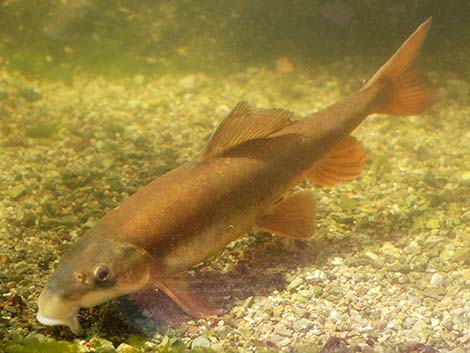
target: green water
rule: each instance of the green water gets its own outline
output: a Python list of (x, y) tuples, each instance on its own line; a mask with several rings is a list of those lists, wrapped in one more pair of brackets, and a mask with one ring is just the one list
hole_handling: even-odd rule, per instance
[[(434, 32), (436, 40), (428, 44), (441, 63), (460, 66), (468, 78), (469, 72), (461, 62), (470, 31), (464, 16), (458, 16), (469, 9), (465, 1), (454, 1), (444, 6), (436, 1), (401, 1), (390, 3), (367, 1), (350, 4), (340, 1), (252, 1), (240, 0), (225, 2), (211, 0), (195, 3), (191, 1), (135, 1), (51, 0), (23, 1), (7, 0), (2, 3), (0, 18), (0, 53), (14, 67), (31, 74), (68, 78), (76, 72), (89, 71), (113, 76), (134, 73), (152, 73), (170, 70), (202, 70), (207, 71), (242, 68), (248, 65), (268, 63), (280, 55), (288, 55), (307, 64), (332, 61), (344, 55), (374, 56), (385, 52), (393, 43), (398, 44), (414, 25), (431, 15), (439, 17)], [(454, 51), (454, 55), (446, 55), (448, 50)]]

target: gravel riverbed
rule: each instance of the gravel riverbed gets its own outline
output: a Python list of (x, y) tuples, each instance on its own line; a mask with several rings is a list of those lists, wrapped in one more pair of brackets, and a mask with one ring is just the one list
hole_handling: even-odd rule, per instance
[[(190, 348), (200, 347), (223, 351), (251, 352), (256, 349), (290, 352), (427, 352), (464, 353), (470, 351), (470, 164), (469, 153), (470, 129), (468, 84), (451, 73), (429, 73), (438, 89), (441, 101), (425, 115), (408, 117), (371, 116), (354, 134), (368, 149), (366, 168), (358, 180), (332, 188), (317, 188), (319, 207), (317, 236), (306, 242), (253, 233), (234, 241), (220, 256), (196, 267), (189, 275), (197, 288), (226, 311), (220, 317), (192, 321), (157, 293), (146, 293), (116, 300), (92, 310), (84, 310), (80, 316), (87, 333), (76, 340), (83, 351), (99, 351), (96, 342), (107, 342), (108, 351), (130, 352), (129, 333), (142, 338), (142, 351), (150, 351), (179, 342)], [(77, 75), (72, 83), (29, 79), (0, 66), (0, 341), (13, 342), (31, 334), (73, 341), (74, 337), (64, 328), (47, 328), (35, 322), (36, 298), (63, 251), (111, 208), (157, 176), (198, 155), (216, 126), (240, 99), (259, 107), (277, 107), (291, 110), (299, 117), (327, 106), (359, 87), (368, 74), (355, 68), (369, 66), (355, 58), (306, 72), (277, 75), (271, 69), (258, 67), (227, 75), (171, 74), (158, 77), (135, 76), (119, 82)], [(308, 182), (299, 187), (315, 188)]]

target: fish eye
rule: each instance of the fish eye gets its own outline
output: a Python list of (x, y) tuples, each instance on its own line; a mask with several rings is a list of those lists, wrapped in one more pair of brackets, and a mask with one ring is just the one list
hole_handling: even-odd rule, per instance
[(110, 270), (106, 265), (102, 264), (101, 264), (97, 266), (94, 271), (94, 277), (97, 281), (102, 282), (104, 282), (108, 280), (110, 276)]

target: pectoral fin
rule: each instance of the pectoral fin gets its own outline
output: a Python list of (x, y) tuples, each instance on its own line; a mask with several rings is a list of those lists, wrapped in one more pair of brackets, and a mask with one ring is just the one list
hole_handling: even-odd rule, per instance
[(315, 224), (316, 204), (315, 194), (311, 191), (303, 191), (292, 194), (273, 206), (270, 210), (259, 219), (256, 226), (258, 229), (288, 237), (302, 239), (309, 238), (315, 234), (316, 228)]
[(191, 290), (187, 281), (181, 278), (175, 278), (160, 278), (155, 281), (155, 285), (166, 294), (182, 309), (189, 315), (196, 318), (204, 318), (210, 316), (221, 314), (221, 310), (208, 302), (199, 295)]
[(366, 157), (366, 151), (360, 142), (355, 138), (351, 136), (348, 136), (341, 141), (320, 160), (306, 173), (306, 177), (316, 184), (322, 186), (331, 186), (352, 180), (359, 176), (363, 169)]

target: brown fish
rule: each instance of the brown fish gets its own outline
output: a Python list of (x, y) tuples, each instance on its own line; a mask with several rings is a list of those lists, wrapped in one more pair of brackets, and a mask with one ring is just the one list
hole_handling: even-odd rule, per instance
[(228, 243), (252, 229), (260, 229), (288, 237), (307, 239), (315, 233), (315, 197), (312, 191), (291, 192), (292, 188), (307, 178), (320, 185), (333, 185), (354, 179), (361, 173), (366, 154), (362, 145), (349, 134), (371, 113), (402, 115), (418, 114), (429, 108), (435, 101), (433, 91), (425, 84), (417, 66), (417, 58), (431, 24), (430, 17), (418, 28), (362, 88), (334, 105), (296, 121), (291, 121), (291, 113), (280, 109), (255, 109), (243, 102), (238, 104), (217, 128), (199, 159), (185, 164), (157, 179), (127, 199), (105, 216), (64, 254), (57, 269), (51, 276), (39, 298), (38, 320), (45, 325), (68, 325), (76, 334), (80, 328), (77, 317), (78, 308), (94, 306), (118, 296), (149, 286), (156, 286), (170, 296), (183, 310), (196, 318), (219, 312), (174, 278), (194, 265), (223, 250)]

